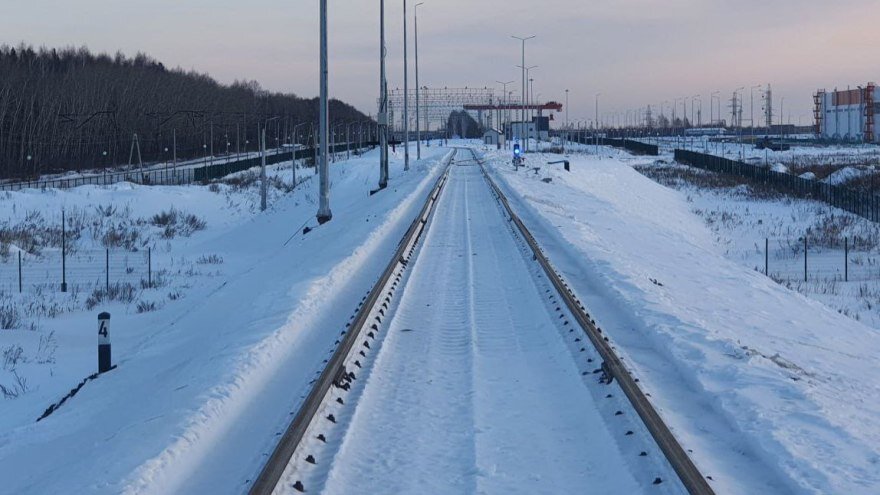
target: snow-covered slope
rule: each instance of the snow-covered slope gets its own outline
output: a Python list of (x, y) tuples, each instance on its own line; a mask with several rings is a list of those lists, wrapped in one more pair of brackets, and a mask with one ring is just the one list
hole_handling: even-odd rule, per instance
[[(570, 174), (545, 162), (558, 157), (529, 155), (527, 168), (515, 173), (506, 158), (492, 152), (491, 169), (530, 228), (620, 351), (675, 432), (720, 493), (828, 493), (871, 494), (880, 492), (880, 475), (875, 467), (880, 460), (880, 360), (880, 338), (876, 331), (781, 286), (750, 269), (725, 259), (700, 218), (690, 212), (685, 197), (644, 177), (617, 158), (573, 155)], [(541, 167), (537, 175), (528, 168)]]
[[(138, 315), (111, 306), (114, 361), (118, 368), (87, 384), (74, 398), (42, 422), (33, 422), (49, 403), (31, 398), (15, 402), (15, 414), (0, 413), (0, 493), (225, 493), (241, 491), (246, 479), (254, 475), (265, 455), (329, 352), (349, 316), (382, 267), (372, 257), (389, 256), (428, 190), (448, 150), (434, 147), (425, 152), (426, 158), (404, 174), (398, 157), (393, 160), (390, 188), (369, 197), (378, 177), (376, 153), (331, 167), (333, 221), (303, 236), (301, 226), (314, 220), (314, 181), (305, 182), (295, 193), (278, 197), (268, 212), (235, 218), (186, 247), (191, 252), (211, 252), (226, 260), (218, 276), (206, 280), (194, 277), (186, 298), (160, 311)], [(68, 389), (94, 370), (96, 314), (101, 309), (65, 315), (62, 321), (71, 351), (82, 354), (77, 363), (63, 370)], [(161, 200), (196, 209), (211, 207), (181, 188), (176, 199)]]

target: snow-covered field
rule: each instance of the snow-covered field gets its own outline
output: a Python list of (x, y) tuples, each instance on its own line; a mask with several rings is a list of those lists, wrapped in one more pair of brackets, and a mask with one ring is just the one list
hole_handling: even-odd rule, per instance
[(638, 173), (631, 165), (651, 163), (652, 158), (625, 158), (609, 150), (596, 155), (572, 154), (571, 173), (545, 163), (559, 156), (528, 155), (526, 168), (514, 173), (506, 153), (488, 152), (491, 169), (540, 243), (619, 350), (670, 426), (720, 493), (877, 493), (880, 483), (876, 465), (880, 460), (880, 386), (878, 382), (880, 338), (876, 330), (774, 282), (740, 261), (730, 260), (703, 218), (694, 214), (686, 193), (669, 189)]
[[(53, 227), (61, 207), (84, 218), (85, 227), (73, 247), (84, 250), (101, 247), (108, 228), (137, 233), (136, 248), (153, 247), (155, 272), (165, 270), (160, 288), (134, 287), (135, 295), (122, 301), (103, 300), (87, 310), (87, 289), (60, 294), (56, 288), (5, 295), (9, 306), (48, 305), (61, 310), (23, 312), (21, 328), (0, 331), (0, 349), (22, 348), (14, 363), (5, 360), (0, 383), (26, 385), (16, 397), (0, 397), (0, 493), (229, 492), (255, 474), (272, 441), (334, 342), (335, 329), (345, 325), (347, 308), (353, 308), (380, 269), (367, 262), (373, 254), (392, 251), (449, 150), (435, 147), (424, 150), (425, 159), (403, 174), (400, 155), (392, 157), (392, 181), (388, 189), (369, 196), (379, 179), (375, 152), (331, 167), (333, 221), (303, 236), (302, 226), (315, 223), (316, 182), (302, 169), (298, 188), (289, 191), (290, 163), (270, 168), (273, 179), (268, 211), (260, 214), (258, 190), (250, 171), (209, 186), (150, 187), (122, 184), (104, 188), (84, 187), (63, 191), (24, 191), (3, 195), (0, 206), (7, 225), (17, 225), (30, 211), (39, 210)], [(110, 311), (114, 362), (119, 367), (91, 382), (46, 419), (35, 422), (44, 410), (97, 368), (97, 312)], [(151, 222), (151, 218), (173, 208), (204, 223), (186, 235), (166, 236), (169, 221)], [(139, 301), (156, 302), (155, 310), (138, 312)], [(46, 242), (43, 251), (58, 250), (52, 242)]]

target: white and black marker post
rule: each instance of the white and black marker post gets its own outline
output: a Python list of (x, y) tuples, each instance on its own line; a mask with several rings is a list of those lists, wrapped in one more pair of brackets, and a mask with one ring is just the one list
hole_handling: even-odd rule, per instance
[(98, 372), (101, 373), (108, 372), (111, 368), (111, 346), (109, 334), (109, 328), (110, 314), (107, 312), (103, 312), (98, 315), (99, 326), (98, 333)]

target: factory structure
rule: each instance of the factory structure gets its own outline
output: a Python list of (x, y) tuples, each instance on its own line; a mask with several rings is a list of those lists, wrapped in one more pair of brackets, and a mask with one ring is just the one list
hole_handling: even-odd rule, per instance
[(875, 99), (876, 83), (868, 83), (864, 87), (860, 86), (855, 89), (827, 91), (821, 89), (814, 94), (814, 129), (817, 136), (821, 139), (855, 142), (876, 142), (880, 141), (875, 124), (880, 117), (880, 102)]

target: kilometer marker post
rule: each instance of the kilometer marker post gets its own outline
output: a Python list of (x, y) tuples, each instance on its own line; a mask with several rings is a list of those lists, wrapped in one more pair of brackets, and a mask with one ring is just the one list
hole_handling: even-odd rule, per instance
[(109, 371), (111, 368), (111, 346), (109, 334), (109, 323), (111, 315), (107, 312), (103, 312), (98, 315), (99, 326), (98, 333), (98, 373), (103, 373)]

